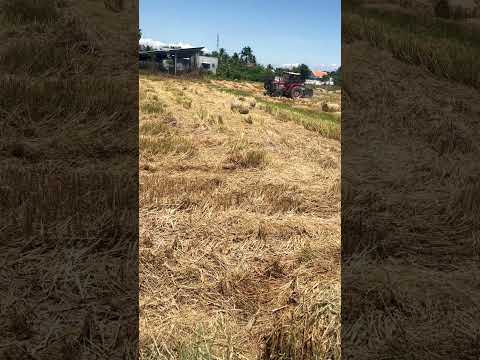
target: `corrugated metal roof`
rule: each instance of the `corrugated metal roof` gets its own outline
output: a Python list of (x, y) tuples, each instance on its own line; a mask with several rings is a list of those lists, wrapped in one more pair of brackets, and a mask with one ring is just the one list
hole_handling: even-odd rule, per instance
[(205, 48), (203, 47), (196, 47), (192, 48), (166, 48), (153, 50), (145, 51), (141, 51), (138, 53), (143, 54), (166, 54), (170, 53), (187, 54), (192, 54), (200, 51)]

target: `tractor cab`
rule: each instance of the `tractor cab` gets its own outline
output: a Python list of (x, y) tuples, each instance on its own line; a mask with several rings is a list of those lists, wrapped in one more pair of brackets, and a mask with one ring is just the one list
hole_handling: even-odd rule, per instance
[(291, 83), (303, 83), (303, 81), (300, 73), (290, 72), (284, 72), (281, 77), (281, 78), (283, 81), (283, 82), (288, 84)]
[(280, 75), (275, 76), (274, 80), (272, 81), (275, 83), (282, 84), (286, 85), (292, 83), (300, 83), (302, 82), (301, 75), (300, 73), (288, 72), (284, 72)]

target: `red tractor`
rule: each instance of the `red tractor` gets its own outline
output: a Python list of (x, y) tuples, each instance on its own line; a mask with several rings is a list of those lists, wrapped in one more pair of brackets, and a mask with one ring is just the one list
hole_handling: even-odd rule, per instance
[(270, 96), (277, 97), (284, 96), (289, 97), (293, 99), (311, 97), (313, 96), (313, 89), (305, 87), (305, 81), (302, 77), (300, 73), (289, 72), (285, 72), (280, 76), (276, 77), (272, 79), (265, 80), (264, 87), (266, 91), (265, 94)]

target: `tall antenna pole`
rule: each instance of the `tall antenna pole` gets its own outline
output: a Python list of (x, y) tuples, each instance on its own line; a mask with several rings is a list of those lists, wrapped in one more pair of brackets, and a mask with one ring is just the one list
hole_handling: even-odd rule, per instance
[(219, 44), (220, 42), (219, 35), (217, 32), (217, 54), (219, 51)]

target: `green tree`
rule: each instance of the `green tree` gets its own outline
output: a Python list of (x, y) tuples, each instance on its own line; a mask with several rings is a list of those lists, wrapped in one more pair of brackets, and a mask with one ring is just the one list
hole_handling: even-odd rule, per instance
[(293, 71), (296, 72), (300, 73), (303, 80), (304, 80), (310, 77), (312, 73), (312, 72), (309, 67), (306, 64), (302, 64), (297, 67), (294, 68)]
[(233, 63), (238, 63), (240, 62), (240, 58), (238, 53), (236, 52), (235, 52), (232, 57), (231, 60), (232, 58)]
[(340, 66), (336, 71), (331, 72), (329, 75), (329, 77), (332, 77), (334, 84), (340, 86), (342, 85), (341, 68)]
[(248, 47), (245, 47), (241, 50), (240, 57), (241, 62), (245, 64), (256, 64), (256, 58), (254, 54), (253, 55), (253, 51), (250, 46), (246, 46)]
[(219, 62), (223, 62), (224, 63), (228, 62), (229, 58), (229, 56), (225, 49), (220, 47), (218, 55), (219, 59)]
[(235, 52), (231, 57), (223, 48), (218, 50), (219, 64), (217, 72), (217, 77), (225, 79), (235, 80), (264, 81), (267, 77), (272, 76), (273, 67), (271, 65), (269, 70), (260, 64), (256, 64), (256, 59), (252, 49), (244, 48), (240, 54)]
[[(142, 31), (139, 27), (138, 32), (138, 40), (139, 42), (142, 37)], [(139, 50), (142, 51), (144, 47), (142, 46), (144, 45), (139, 44)]]

